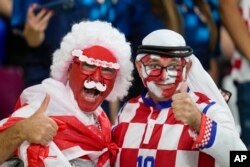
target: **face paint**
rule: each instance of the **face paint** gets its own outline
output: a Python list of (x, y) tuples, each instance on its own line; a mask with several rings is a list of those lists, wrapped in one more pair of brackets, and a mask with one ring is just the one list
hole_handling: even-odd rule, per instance
[(177, 87), (182, 80), (183, 65), (184, 66), (185, 65), (185, 61), (184, 59), (176, 58), (172, 58), (160, 56), (152, 55), (147, 55), (141, 59), (141, 62), (143, 67), (141, 73), (144, 85), (148, 88), (150, 92), (156, 96), (158, 101), (162, 101), (171, 98), (171, 97), (175, 92), (177, 88)]
[(75, 99), (78, 105), (81, 110), (87, 112), (91, 112), (95, 110), (99, 106), (100, 106), (103, 101), (108, 95), (111, 91), (114, 85), (115, 79), (119, 68), (119, 64), (117, 63), (116, 59), (112, 53), (108, 50), (100, 46), (93, 46), (83, 50), (76, 50), (72, 51), (72, 55), (75, 56), (72, 66), (69, 71), (69, 83), (72, 90), (74, 94)]

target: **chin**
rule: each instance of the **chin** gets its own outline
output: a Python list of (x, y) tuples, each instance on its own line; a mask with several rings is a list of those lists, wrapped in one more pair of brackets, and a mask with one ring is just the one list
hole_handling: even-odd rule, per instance
[(81, 110), (85, 112), (91, 112), (95, 111), (98, 107), (99, 106), (100, 106), (102, 101), (99, 100), (101, 99), (97, 99), (94, 101), (89, 101), (85, 99), (80, 99), (82, 100), (78, 101), (78, 105)]
[(83, 106), (79, 105), (79, 107), (82, 111), (87, 112), (92, 112), (96, 110), (99, 105), (94, 105), (96, 106), (90, 105), (85, 105)]

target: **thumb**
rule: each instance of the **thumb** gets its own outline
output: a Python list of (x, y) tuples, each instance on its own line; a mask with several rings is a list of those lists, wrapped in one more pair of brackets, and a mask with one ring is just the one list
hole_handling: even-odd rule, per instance
[(183, 82), (180, 88), (180, 92), (183, 93), (185, 93), (187, 90), (188, 86), (186, 82)]
[(44, 113), (46, 110), (48, 106), (50, 99), (50, 97), (47, 93), (42, 103), (36, 112), (36, 114), (40, 113)]

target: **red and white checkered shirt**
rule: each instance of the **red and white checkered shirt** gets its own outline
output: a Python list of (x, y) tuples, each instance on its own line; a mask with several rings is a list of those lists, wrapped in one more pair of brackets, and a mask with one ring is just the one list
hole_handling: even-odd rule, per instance
[(191, 130), (188, 125), (185, 125), (181, 122), (176, 120), (174, 117), (171, 106), (171, 101), (162, 102), (155, 105), (151, 99), (148, 99), (143, 95), (137, 98), (131, 99), (121, 110), (117, 119), (116, 124), (113, 128), (113, 138), (119, 147), (119, 153), (116, 162), (116, 166), (122, 166), (154, 167), (166, 166), (171, 167), (211, 167), (216, 166), (216, 162), (213, 157), (201, 151), (203, 148), (207, 148), (214, 144), (217, 126), (216, 122), (209, 118), (206, 114), (209, 111), (214, 109), (210, 106), (218, 105), (201, 93), (189, 93), (196, 103), (202, 114), (202, 121), (199, 134)]

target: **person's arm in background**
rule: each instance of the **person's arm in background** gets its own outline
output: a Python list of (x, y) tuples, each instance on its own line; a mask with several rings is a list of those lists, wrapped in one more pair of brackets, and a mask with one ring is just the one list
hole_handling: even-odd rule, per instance
[(38, 47), (41, 45), (45, 38), (45, 31), (48, 25), (50, 19), (53, 15), (53, 12), (46, 9), (42, 9), (39, 13), (35, 14), (34, 12), (35, 8), (39, 5), (35, 4), (32, 4), (28, 9), (26, 20), (23, 33), (25, 38), (27, 42), (30, 47)]
[(47, 95), (45, 99), (37, 111), (30, 117), (21, 121), (1, 132), (0, 133), (0, 165), (6, 160), (11, 157), (16, 149), (26, 140), (31, 143), (41, 144), (43, 145), (47, 145), (49, 141), (51, 141), (56, 134), (57, 132), (58, 127), (56, 123), (50, 118), (44, 114), (47, 108), (49, 102), (49, 98)]
[(0, 14), (8, 18), (12, 17), (11, 16), (12, 10), (12, 0), (1, 0), (0, 3)]
[(219, 61), (218, 58), (211, 58), (210, 63), (210, 67), (209, 71), (208, 71), (210, 75), (216, 84), (217, 86), (219, 83), (219, 76), (218, 61)]
[(225, 28), (226, 28), (235, 44), (237, 49), (241, 52), (241, 54), (245, 56), (246, 58), (250, 60), (250, 49), (249, 45), (250, 41), (250, 34), (248, 28), (243, 19), (243, 18), (240, 13), (238, 6), (238, 1), (236, 0), (219, 0), (219, 9), (221, 17), (222, 22)]
[[(195, 4), (196, 4), (203, 15), (208, 28), (210, 32), (209, 44), (209, 48), (210, 54), (220, 54), (218, 53), (217, 52), (217, 47), (219, 47), (219, 26), (216, 22), (216, 19), (213, 18), (212, 13), (212, 9), (209, 3), (203, 0), (194, 0)], [(209, 73), (212, 78), (217, 85), (218, 85), (219, 81), (219, 77), (218, 62), (218, 56), (214, 56), (210, 58), (209, 67), (210, 65)]]

